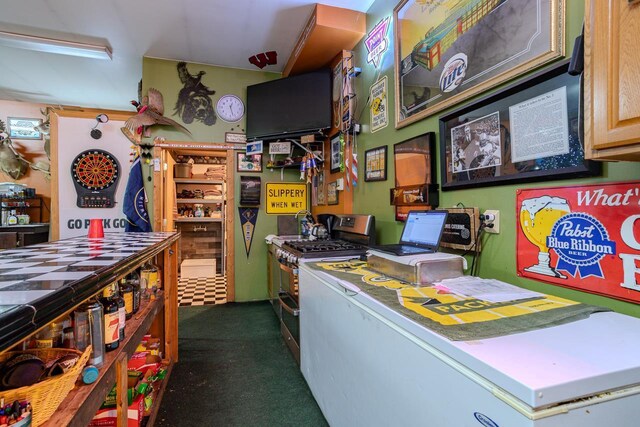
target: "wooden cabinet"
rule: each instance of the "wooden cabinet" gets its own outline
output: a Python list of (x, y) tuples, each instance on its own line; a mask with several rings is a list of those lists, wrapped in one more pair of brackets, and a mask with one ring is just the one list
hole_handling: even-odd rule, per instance
[(584, 82), (585, 142), (585, 154), (587, 159), (640, 161), (640, 1), (616, 0), (587, 0), (585, 7), (585, 78)]

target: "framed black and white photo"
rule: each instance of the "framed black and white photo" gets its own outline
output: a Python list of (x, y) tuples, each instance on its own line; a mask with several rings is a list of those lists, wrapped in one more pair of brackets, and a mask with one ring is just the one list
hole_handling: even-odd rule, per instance
[(330, 173), (336, 173), (340, 171), (343, 159), (342, 144), (342, 140), (341, 135), (342, 134), (338, 133), (330, 138)]
[(387, 146), (383, 146), (365, 151), (365, 182), (376, 181), (385, 181), (387, 178)]
[(22, 139), (41, 140), (43, 136), (41, 132), (36, 128), (42, 124), (42, 119), (30, 118), (8, 117), (7, 120), (7, 130), (10, 138), (15, 139)]
[(440, 118), (440, 145), (442, 184), (443, 190), (545, 180), (594, 176), (601, 172), (600, 163), (584, 160), (580, 90), (580, 77), (567, 74), (568, 62), (567, 60), (500, 91), (463, 107)]

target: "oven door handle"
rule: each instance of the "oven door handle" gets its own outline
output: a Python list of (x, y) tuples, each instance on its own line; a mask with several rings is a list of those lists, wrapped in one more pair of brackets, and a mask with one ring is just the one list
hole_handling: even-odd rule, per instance
[(294, 316), (294, 317), (298, 317), (300, 312), (300, 308), (292, 308), (284, 302), (283, 298), (282, 297), (287, 295), (286, 293), (282, 292), (278, 295), (279, 302), (281, 307), (290, 314)]
[(298, 275), (297, 268), (296, 269), (289, 267), (284, 264), (280, 262), (279, 261), (279, 265), (280, 269), (286, 272), (291, 275)]

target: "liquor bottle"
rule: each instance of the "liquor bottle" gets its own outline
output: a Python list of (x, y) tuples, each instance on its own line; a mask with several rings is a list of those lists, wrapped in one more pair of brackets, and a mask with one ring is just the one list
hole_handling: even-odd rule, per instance
[(134, 300), (133, 287), (128, 281), (126, 277), (124, 277), (120, 280), (119, 289), (120, 295), (124, 301), (124, 305), (126, 316), (126, 320), (130, 319), (134, 312)]
[(128, 281), (131, 285), (133, 289), (133, 312), (134, 314), (138, 312), (140, 308), (141, 300), (140, 274), (136, 270), (128, 275)]
[(150, 283), (150, 277), (152, 273), (152, 270), (148, 261), (141, 266), (140, 272), (140, 283), (142, 298), (145, 299), (149, 299), (149, 293), (150, 295), (149, 289), (151, 288)]
[(7, 219), (7, 225), (17, 225), (18, 223), (18, 219), (15, 210), (11, 210), (11, 211)]
[(110, 285), (103, 290), (102, 298), (99, 299), (103, 307), (104, 319), (104, 324), (105, 350), (108, 352), (117, 349), (119, 346), (120, 337), (119, 332), (119, 326), (120, 322), (119, 317), (119, 309), (118, 304), (114, 296), (114, 288)]
[(119, 323), (119, 337), (120, 341), (123, 341), (125, 337), (126, 315), (125, 303), (123, 298), (119, 293), (117, 283), (114, 282), (112, 285), (114, 289), (114, 296), (116, 301), (118, 305)]

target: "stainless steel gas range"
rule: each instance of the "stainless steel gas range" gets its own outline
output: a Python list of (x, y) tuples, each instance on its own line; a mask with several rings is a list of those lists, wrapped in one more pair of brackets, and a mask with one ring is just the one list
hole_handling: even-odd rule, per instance
[(350, 214), (352, 215), (336, 215), (331, 218), (331, 226), (328, 239), (302, 239), (297, 236), (278, 236), (270, 239), (269, 254), (269, 297), (280, 322), (281, 332), (294, 356), (299, 364), (300, 359), (299, 334), (299, 319), (300, 313), (298, 302), (298, 267), (300, 263), (326, 260), (347, 259), (364, 257), (369, 245), (375, 244), (375, 218), (370, 215)]

